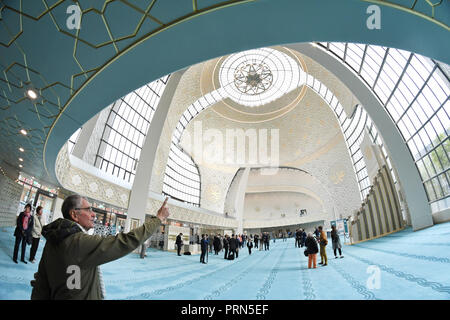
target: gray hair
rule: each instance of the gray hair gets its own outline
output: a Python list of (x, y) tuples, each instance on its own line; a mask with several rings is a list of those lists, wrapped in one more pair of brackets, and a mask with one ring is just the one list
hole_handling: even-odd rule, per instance
[(74, 194), (66, 198), (63, 203), (61, 209), (64, 218), (67, 219), (72, 220), (71, 216), (70, 215), (70, 211), (76, 208), (81, 206), (82, 204), (83, 197), (79, 196), (81, 195)]

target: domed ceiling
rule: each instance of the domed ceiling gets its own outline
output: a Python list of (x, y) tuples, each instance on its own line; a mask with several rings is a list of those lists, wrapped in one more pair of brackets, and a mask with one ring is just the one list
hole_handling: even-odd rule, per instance
[[(334, 112), (321, 96), (307, 85), (307, 75), (319, 79), (331, 89), (350, 115), (358, 102), (350, 91), (334, 76), (314, 61), (293, 50), (278, 46), (247, 51), (211, 60), (201, 64), (200, 87), (202, 95), (206, 97), (212, 92), (220, 92), (220, 97), (214, 101), (187, 124), (180, 141), (180, 147), (190, 155), (199, 168), (202, 185), (202, 207), (221, 212), (227, 207), (226, 199), (231, 180), (240, 167), (286, 166), (305, 170), (314, 176), (324, 191), (318, 197), (323, 201), (332, 201), (333, 206), (338, 207), (340, 212), (354, 209), (360, 202), (357, 183), (344, 137)], [(194, 152), (195, 146), (199, 141), (203, 141), (203, 153)], [(275, 175), (270, 178), (275, 186), (279, 177)], [(301, 191), (286, 190), (291, 196), (296, 192), (298, 197)], [(189, 91), (197, 85), (191, 81)], [(177, 90), (185, 91), (182, 83)], [(266, 193), (272, 191), (267, 188), (261, 192)], [(284, 192), (278, 188), (272, 192)], [(328, 194), (333, 189), (333, 197)], [(285, 185), (281, 180), (278, 185)]]

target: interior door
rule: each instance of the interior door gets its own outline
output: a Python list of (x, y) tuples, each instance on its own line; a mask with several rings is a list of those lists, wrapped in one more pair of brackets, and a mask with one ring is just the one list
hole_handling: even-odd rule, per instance
[(52, 210), (54, 206), (54, 202), (57, 196), (53, 196), (53, 197), (38, 190), (35, 197), (34, 203), (34, 207), (37, 208), (37, 206), (42, 206), (43, 208), (43, 215), (41, 219), (42, 219), (44, 225), (49, 223), (51, 220), (53, 216), (53, 212)]

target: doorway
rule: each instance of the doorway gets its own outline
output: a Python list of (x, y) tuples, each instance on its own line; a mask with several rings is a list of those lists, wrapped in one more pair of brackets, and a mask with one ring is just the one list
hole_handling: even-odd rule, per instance
[(47, 224), (52, 221), (53, 216), (54, 202), (55, 204), (56, 195), (41, 189), (38, 189), (35, 195), (33, 203), (33, 207), (36, 208), (39, 206), (43, 207), (43, 218), (44, 224)]

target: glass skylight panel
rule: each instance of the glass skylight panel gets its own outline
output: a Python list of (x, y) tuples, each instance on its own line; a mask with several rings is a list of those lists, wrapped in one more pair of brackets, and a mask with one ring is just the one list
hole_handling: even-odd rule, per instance
[(362, 66), (361, 72), (361, 76), (365, 79), (369, 86), (372, 87), (374, 83), (377, 76), (377, 74), (374, 70), (371, 65), (367, 63), (367, 57)]
[(222, 88), (226, 93), (227, 97), (238, 103), (246, 106), (255, 107), (275, 100), (299, 86), (302, 78), (298, 73), (302, 72), (295, 61), (289, 56), (277, 50), (269, 48), (262, 48), (233, 54), (226, 58), (222, 64), (219, 71), (219, 80)]
[(364, 48), (365, 47), (354, 44), (348, 44), (347, 48), (346, 57), (346, 62), (356, 71), (358, 71), (360, 67), (362, 61), (362, 57), (364, 53)]
[(399, 53), (397, 49), (390, 49), (385, 64), (390, 69), (386, 71), (385, 70), (395, 83), (398, 81), (402, 73), (407, 62), (407, 59), (406, 59)]
[(344, 43), (331, 43), (330, 46), (330, 50), (331, 50), (342, 59), (344, 57), (345, 45)]
[(137, 89), (116, 101), (111, 109), (101, 141), (95, 162), (95, 166), (126, 181), (133, 182), (136, 166), (153, 113), (157, 106), (160, 96), (165, 88), (165, 83), (169, 77), (166, 75), (164, 83), (161, 79)]

